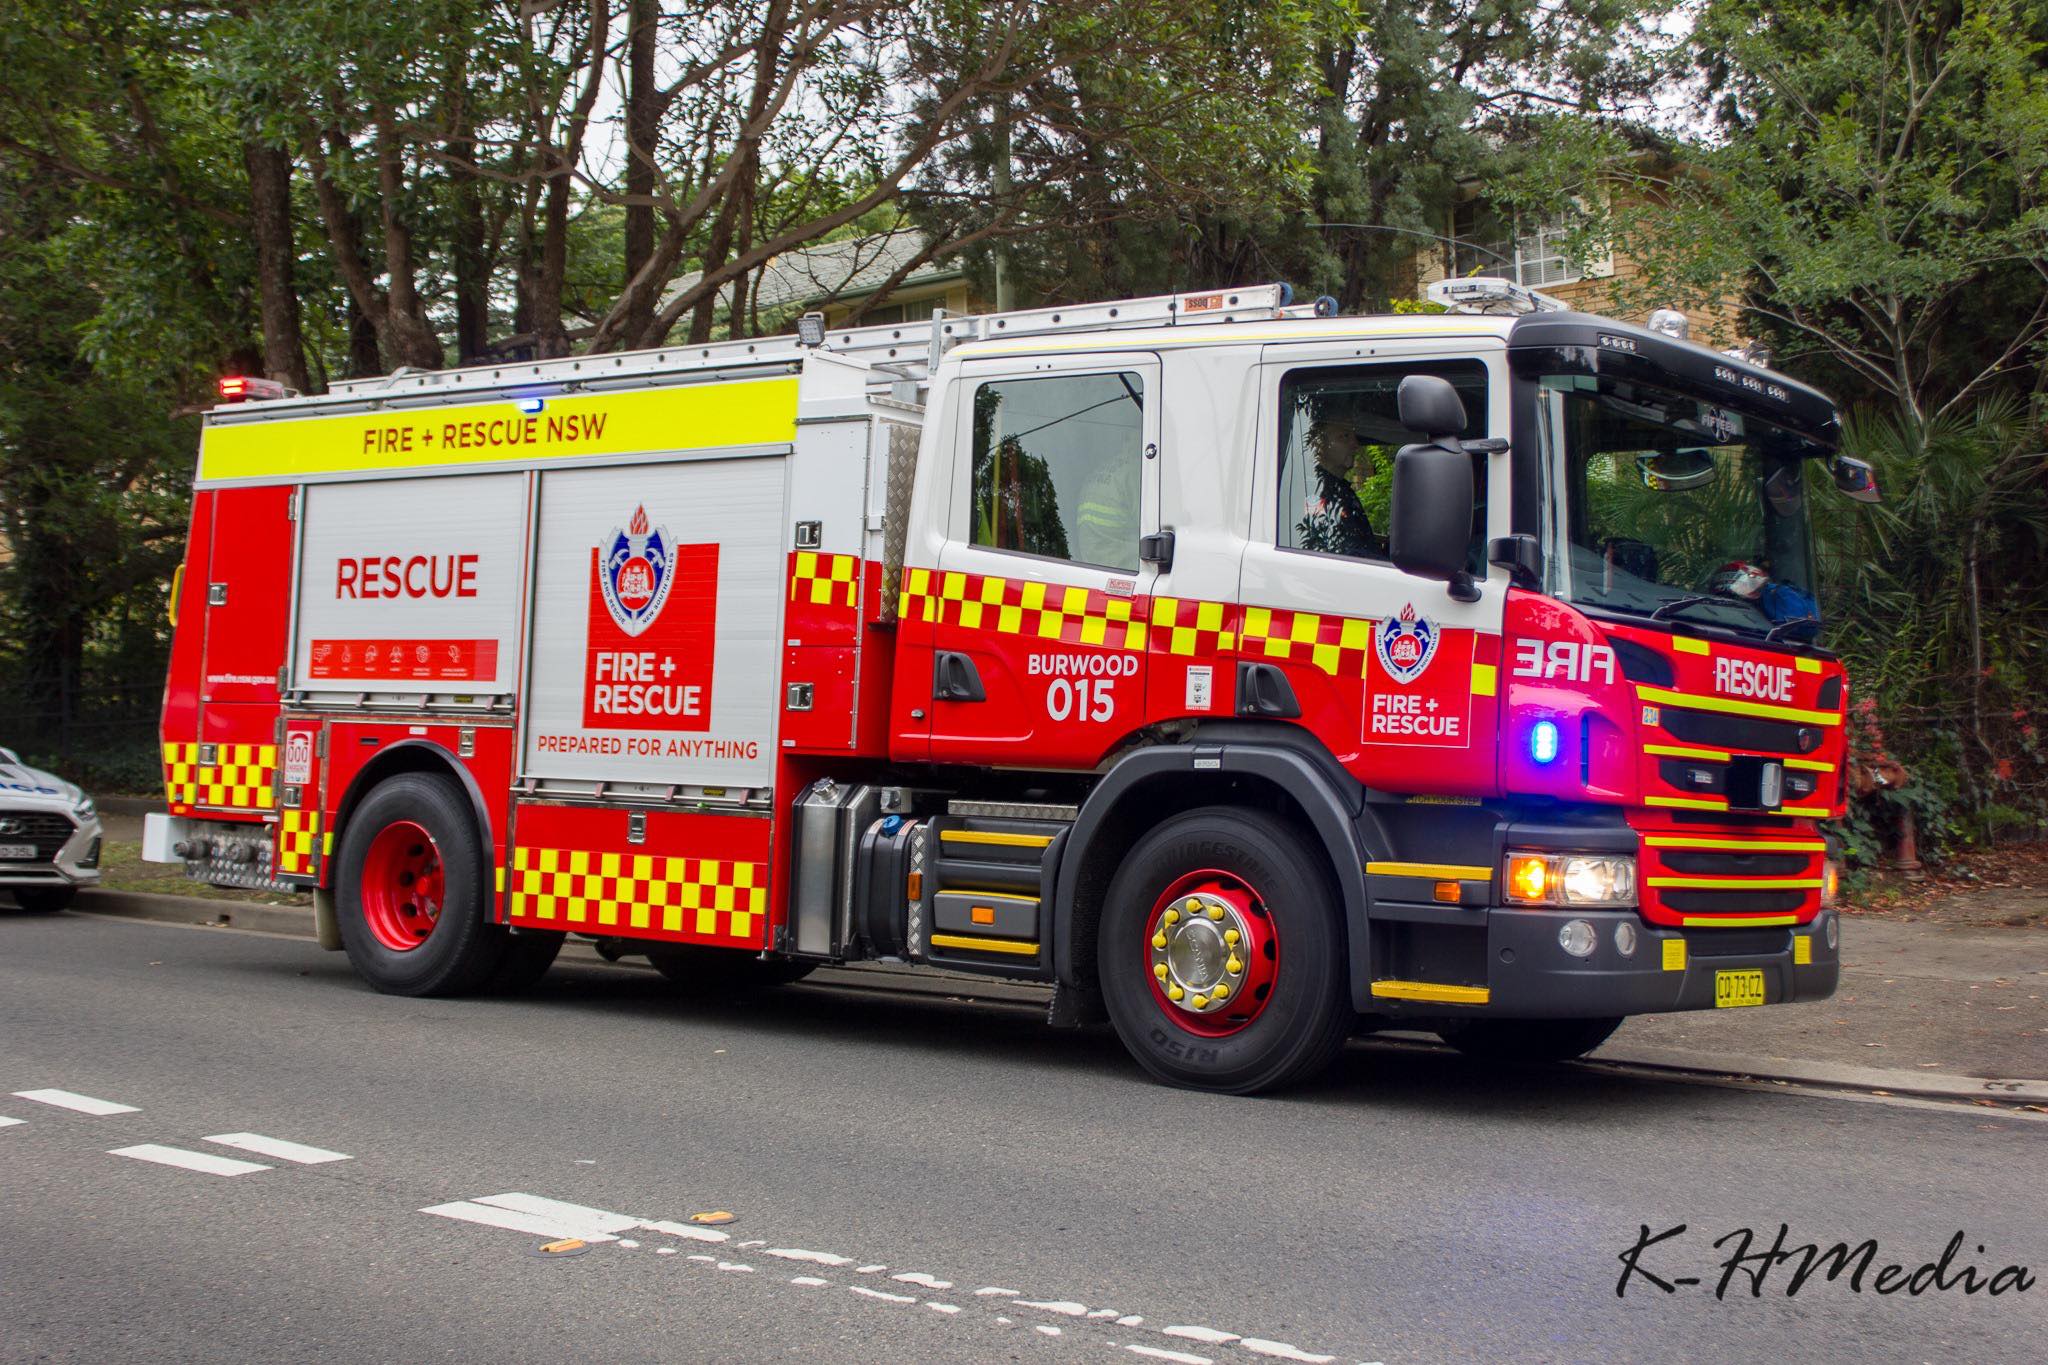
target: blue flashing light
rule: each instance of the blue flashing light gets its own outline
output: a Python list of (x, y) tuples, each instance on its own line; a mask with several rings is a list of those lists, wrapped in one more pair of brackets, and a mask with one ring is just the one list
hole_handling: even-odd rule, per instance
[(535, 415), (544, 411), (545, 399), (538, 396), (520, 397), (517, 401), (520, 411), (529, 415)]
[(1538, 764), (1549, 764), (1557, 758), (1559, 750), (1559, 734), (1557, 725), (1551, 720), (1538, 720), (1531, 728), (1529, 736), (1530, 757)]

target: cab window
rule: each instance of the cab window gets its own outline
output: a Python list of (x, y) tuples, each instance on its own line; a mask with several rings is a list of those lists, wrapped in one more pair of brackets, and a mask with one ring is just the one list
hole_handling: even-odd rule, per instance
[[(1467, 438), (1484, 437), (1488, 410), (1486, 368), (1475, 360), (1310, 368), (1290, 371), (1281, 383), (1279, 485), (1276, 543), (1283, 548), (1387, 563), (1386, 537), (1395, 451), (1421, 438), (1401, 425), (1398, 412), (1398, 386), (1407, 375), (1434, 374), (1451, 381), (1465, 404)], [(1474, 536), (1483, 557), (1486, 472), (1482, 457), (1475, 456)]]
[(1130, 572), (1137, 571), (1143, 455), (1143, 380), (1136, 372), (998, 379), (977, 384), (972, 399), (972, 544)]

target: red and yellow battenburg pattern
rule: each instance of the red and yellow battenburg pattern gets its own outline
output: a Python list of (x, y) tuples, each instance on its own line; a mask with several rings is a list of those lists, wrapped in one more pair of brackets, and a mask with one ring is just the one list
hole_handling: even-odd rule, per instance
[(319, 846), (322, 823), (321, 813), (316, 810), (285, 809), (282, 813), (277, 834), (275, 871), (282, 876), (313, 876), (316, 850)]
[(233, 809), (266, 810), (274, 808), (273, 781), (277, 765), (277, 746), (268, 744), (218, 744), (214, 763), (201, 763), (202, 744), (166, 742), (162, 747), (167, 802), (175, 807), (204, 806)]
[(899, 611), (903, 619), (974, 629), (1065, 644), (1139, 650), (1146, 648), (1147, 628), (1144, 600), (1077, 586), (912, 568), (905, 571)]
[(510, 914), (514, 922), (587, 933), (609, 931), (627, 936), (676, 938), (750, 948), (761, 947), (767, 912), (767, 867), (750, 861), (519, 846), (514, 852)]
[(856, 556), (805, 551), (794, 553), (790, 576), (789, 600), (794, 603), (805, 603), (815, 606), (835, 606), (850, 610), (856, 607), (861, 562)]

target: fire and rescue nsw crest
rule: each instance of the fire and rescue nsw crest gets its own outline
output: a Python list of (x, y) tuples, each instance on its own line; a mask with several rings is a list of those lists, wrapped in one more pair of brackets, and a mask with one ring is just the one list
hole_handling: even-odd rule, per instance
[(644, 507), (637, 507), (627, 527), (614, 528), (604, 547), (599, 577), (604, 602), (615, 623), (627, 636), (638, 637), (659, 616), (672, 588), (675, 575), (670, 553), (672, 539), (665, 527), (651, 527)]
[(1412, 683), (1423, 674), (1436, 654), (1442, 630), (1428, 617), (1419, 617), (1412, 604), (1405, 605), (1398, 617), (1390, 617), (1375, 631), (1375, 650), (1382, 668), (1391, 679), (1402, 684)]

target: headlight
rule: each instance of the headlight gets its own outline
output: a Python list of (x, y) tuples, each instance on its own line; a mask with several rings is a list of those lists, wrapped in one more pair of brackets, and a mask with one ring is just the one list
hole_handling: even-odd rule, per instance
[(90, 796), (84, 796), (74, 808), (74, 813), (81, 821), (93, 819), (96, 815), (96, 804)]
[(1827, 859), (1824, 864), (1822, 884), (1821, 904), (1824, 908), (1834, 906), (1837, 902), (1840, 886), (1840, 866), (1834, 859)]
[(1596, 855), (1513, 852), (1508, 856), (1506, 899), (1513, 903), (1533, 905), (1561, 905), (1624, 908), (1636, 905), (1636, 862), (1632, 855)]

